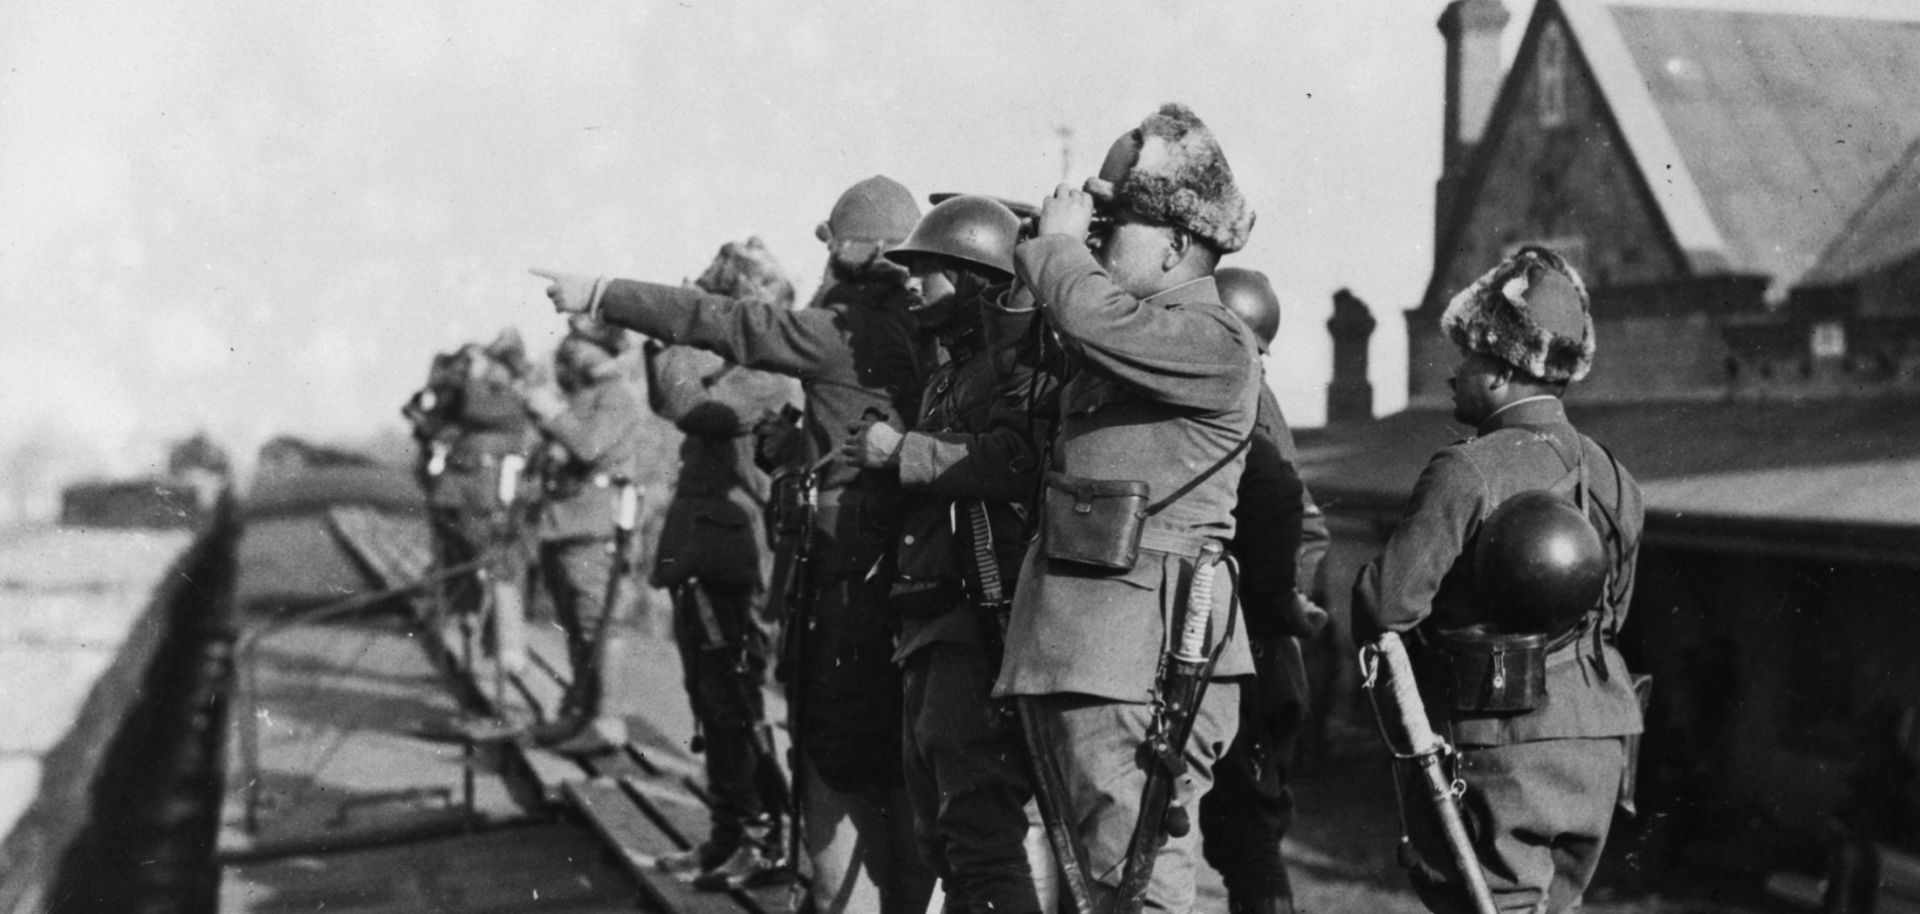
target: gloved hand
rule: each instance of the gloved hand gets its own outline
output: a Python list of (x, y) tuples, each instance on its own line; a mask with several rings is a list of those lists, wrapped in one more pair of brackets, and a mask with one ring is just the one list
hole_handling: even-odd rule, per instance
[(557, 312), (565, 314), (591, 314), (603, 282), (600, 278), (539, 268), (530, 268), (530, 274), (550, 281), (545, 293), (553, 302)]

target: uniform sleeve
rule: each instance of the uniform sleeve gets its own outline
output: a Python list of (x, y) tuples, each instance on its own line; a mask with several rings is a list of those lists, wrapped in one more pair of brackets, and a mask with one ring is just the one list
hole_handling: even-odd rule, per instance
[(1469, 535), (1485, 516), (1488, 498), (1485, 480), (1477, 466), (1456, 446), (1439, 452), (1422, 471), (1405, 513), (1379, 556), (1362, 569), (1353, 594), (1353, 625), (1356, 642), (1364, 644), (1375, 640), (1382, 631), (1405, 632), (1427, 618), (1442, 581), (1463, 550)]
[(797, 311), (764, 302), (715, 296), (696, 290), (637, 281), (616, 279), (608, 282), (601, 296), (599, 316), (610, 324), (631, 329), (669, 344), (696, 346), (746, 367), (761, 369), (813, 380), (829, 365), (851, 365), (853, 358), (845, 332), (832, 311), (816, 308)]
[(1331, 547), (1331, 536), (1324, 513), (1302, 483), (1302, 513), (1301, 538), (1296, 564), (1296, 581), (1303, 593), (1320, 605), (1326, 605), (1328, 597), (1324, 571), (1324, 560)]
[(1079, 240), (1053, 234), (1024, 242), (1016, 250), (1016, 266), (1020, 279), (1032, 287), (1051, 325), (1062, 337), (1073, 342), (1087, 361), (1144, 397), (1179, 407), (1218, 411), (1238, 405), (1255, 370), (1240, 339), (1245, 327), (1222, 308), (1150, 306), (1119, 288)]
[(1010, 380), (996, 389), (985, 432), (977, 434), (958, 433), (907, 432), (901, 444), (899, 470), (902, 487), (925, 493), (949, 497), (971, 497), (1005, 501), (1025, 501), (1032, 496), (1041, 443), (1051, 434), (1050, 410), (1028, 410), (1033, 397), (1054, 397), (1058, 387), (1050, 374), (1022, 366)]
[(683, 432), (704, 437), (729, 437), (748, 430), (768, 408), (754, 399), (738, 383), (727, 383), (735, 374), (753, 374), (730, 364), (716, 354), (685, 346), (675, 346), (650, 355), (648, 361), (650, 404), (656, 414), (672, 422)]
[(542, 430), (565, 447), (572, 456), (603, 471), (616, 468), (605, 466), (609, 459), (634, 452), (633, 439), (638, 435), (641, 418), (637, 397), (623, 381), (600, 385), (589, 402), (571, 403), (566, 411), (542, 423)]

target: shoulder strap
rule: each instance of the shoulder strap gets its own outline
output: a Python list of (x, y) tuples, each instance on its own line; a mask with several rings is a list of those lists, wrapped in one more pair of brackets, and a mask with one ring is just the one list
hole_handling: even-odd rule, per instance
[(1236, 446), (1220, 459), (1168, 496), (1148, 506), (1145, 510), (1146, 515), (1151, 516), (1176, 502), (1228, 464), (1249, 446), (1258, 429), (1257, 418), (1255, 424), (1249, 429), (1248, 433)]

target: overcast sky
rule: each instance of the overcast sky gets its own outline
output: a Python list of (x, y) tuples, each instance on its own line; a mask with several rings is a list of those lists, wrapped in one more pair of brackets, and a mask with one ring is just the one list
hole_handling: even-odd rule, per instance
[[(423, 379), (430, 354), (514, 323), (542, 342), (556, 325), (529, 264), (670, 281), (698, 272), (721, 242), (759, 233), (809, 292), (824, 262), (812, 230), (845, 185), (881, 172), (918, 193), (960, 189), (1037, 200), (1069, 171), (1076, 182), (1096, 167), (1108, 143), (1165, 100), (1187, 102), (1214, 130), (1259, 218), (1249, 246), (1228, 263), (1267, 271), (1286, 306), (1272, 380), (1296, 425), (1320, 423), (1330, 356), (1324, 326), (1334, 290), (1350, 286), (1380, 319), (1373, 374), (1381, 408), (1398, 408), (1405, 385), (1401, 310), (1415, 303), (1428, 273), (1441, 109), (1440, 0), (985, 2), (582, 3), (418, 2), (236, 3), (6, 2), (0, 54), (0, 456), (32, 441), (61, 454), (60, 473), (136, 473), (153, 467), (165, 441), (203, 427), (240, 453), (281, 432), (349, 439), (398, 422), (397, 405)], [(1531, 3), (1509, 3), (1516, 37)]]

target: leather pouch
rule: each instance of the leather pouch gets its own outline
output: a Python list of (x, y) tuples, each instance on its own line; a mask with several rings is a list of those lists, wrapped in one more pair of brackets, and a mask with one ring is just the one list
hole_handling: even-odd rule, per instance
[(1474, 626), (1433, 633), (1417, 667), (1417, 679), (1430, 700), (1461, 713), (1514, 713), (1534, 710), (1544, 702), (1546, 694), (1545, 663), (1550, 636), (1540, 633), (1503, 634)]
[(1052, 560), (1070, 562), (1101, 570), (1116, 571), (1131, 570), (1137, 560), (1144, 523), (1148, 515), (1149, 484), (1143, 481), (1087, 479), (1051, 471), (1045, 480), (1049, 491), (1044, 501), (1043, 538), (1045, 556)]

